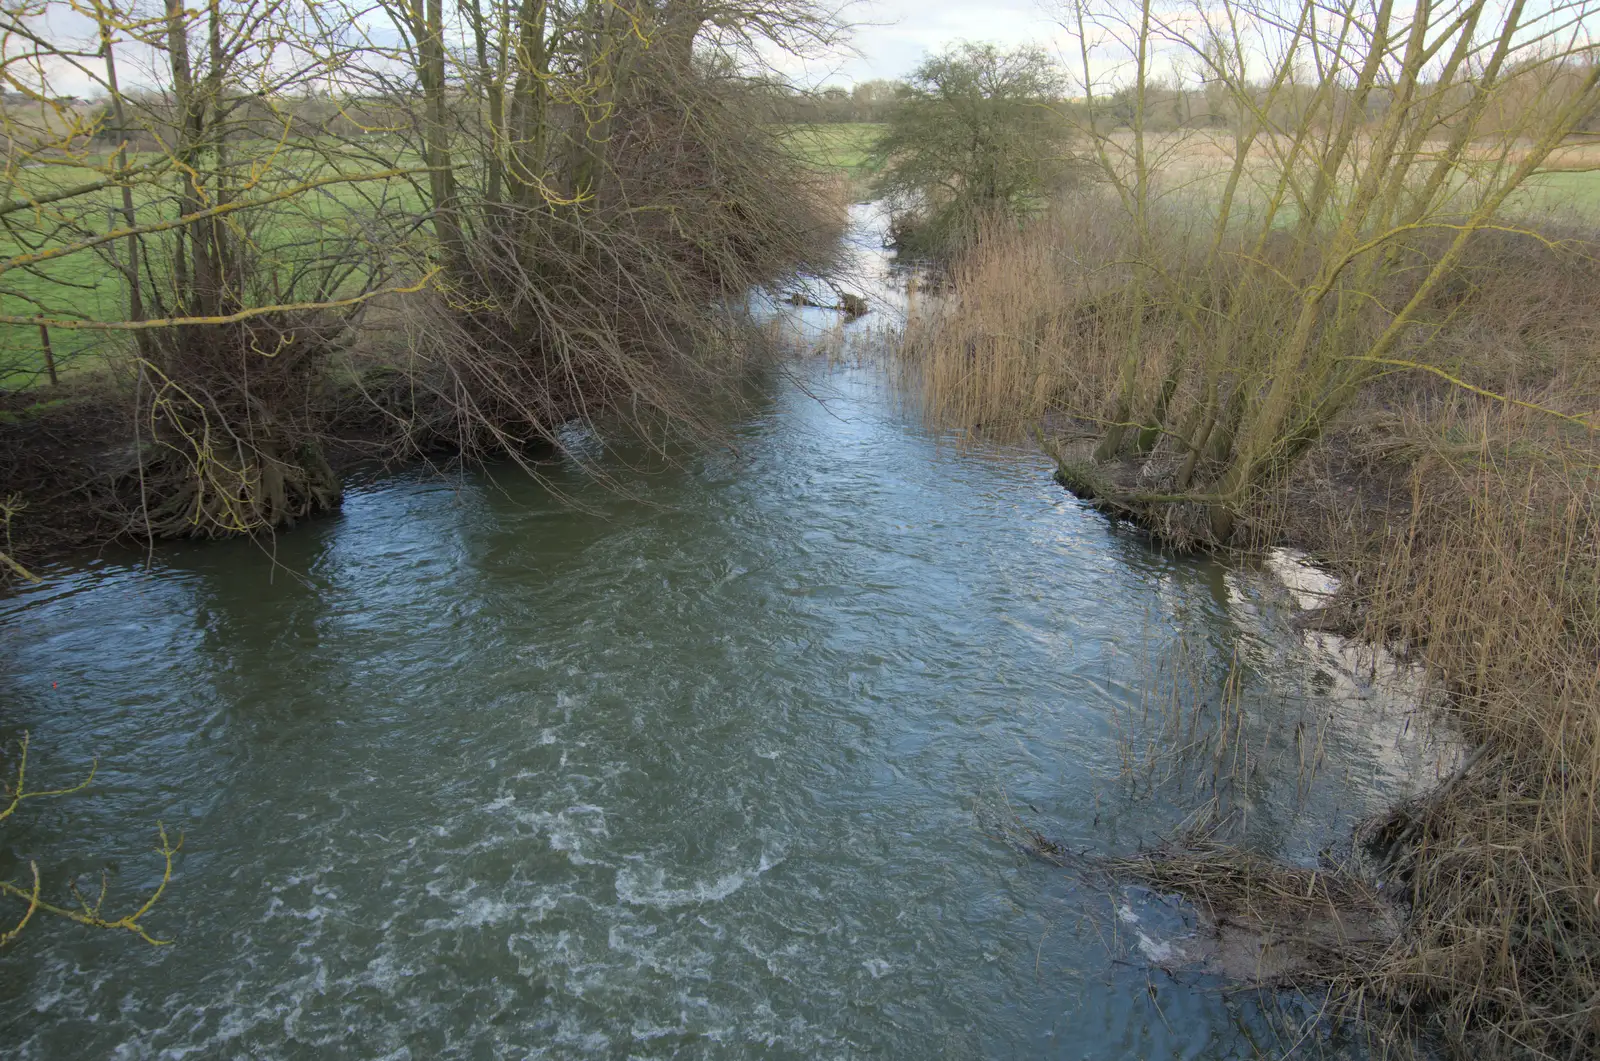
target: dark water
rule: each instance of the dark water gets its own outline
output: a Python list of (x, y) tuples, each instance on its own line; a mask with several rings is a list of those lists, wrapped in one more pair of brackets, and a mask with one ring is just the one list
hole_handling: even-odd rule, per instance
[[(1003, 801), (1073, 849), (1123, 853), (1164, 834), (1205, 798), (1189, 770), (1162, 784), (1131, 783), (1126, 760), (1151, 744), (1174, 657), (1207, 689), (1237, 657), (1258, 761), (1232, 796), (1251, 844), (1307, 861), (1357, 814), (1430, 775), (1415, 735), (1379, 699), (1341, 696), (1351, 682), (1299, 644), (1268, 575), (1163, 555), (1060, 493), (1037, 454), (956, 449), (904, 418), (875, 370), (810, 360), (767, 387), (728, 447), (667, 463), (624, 447), (596, 458), (616, 481), (604, 486), (572, 464), (549, 469), (566, 502), (517, 474), (391, 480), (352, 492), (341, 515), (282, 537), (273, 556), (247, 543), (174, 548), (58, 572), (50, 583), (0, 601), (0, 703), (7, 737), (32, 730), (36, 784), (64, 782), (95, 755), (101, 771), (86, 794), (30, 804), (0, 834), (11, 879), (35, 856), (59, 895), (65, 874), (111, 866), (117, 913), (156, 879), (155, 822), (187, 835), (171, 891), (147, 919), (167, 948), (39, 918), (0, 960), (0, 1050), (6, 1057), (1201, 1058), (1276, 1056), (1257, 1006), (1219, 993), (1203, 975), (1169, 977), (1140, 959), (1184, 947), (1185, 922), (1155, 896), (1098, 890), (991, 839), (983, 824)], [(1326, 741), (1320, 795), (1298, 800), (1297, 755), (1284, 734), (1308, 722)]]

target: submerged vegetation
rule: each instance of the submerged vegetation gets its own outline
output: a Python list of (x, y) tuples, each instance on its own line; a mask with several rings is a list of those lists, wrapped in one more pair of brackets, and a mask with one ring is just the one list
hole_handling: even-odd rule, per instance
[[(1600, 1052), (1600, 671), (1600, 525), (1595, 508), (1599, 242), (1591, 213), (1555, 210), (1544, 192), (1564, 175), (1589, 180), (1600, 82), (1591, 4), (1154, 4), (1134, 8), (1068, 4), (1061, 24), (1080, 43), (1073, 100), (1057, 109), (1092, 180), (1055, 200), (1029, 225), (995, 215), (947, 261), (953, 294), (912, 314), (902, 350), (905, 376), (931, 416), (994, 437), (1036, 435), (1057, 459), (1062, 484), (1181, 548), (1289, 543), (1309, 549), (1343, 576), (1343, 593), (1316, 621), (1407, 652), (1448, 696), (1445, 711), (1473, 749), (1465, 769), (1430, 798), (1364, 828), (1383, 879), (1404, 889), (1404, 927), (1391, 941), (1332, 948), (1311, 976), (1351, 1011), (1434, 1030), (1463, 1054), (1576, 1058)], [(1140, 872), (1203, 899), (1250, 875), (1237, 859), (1184, 857)]]

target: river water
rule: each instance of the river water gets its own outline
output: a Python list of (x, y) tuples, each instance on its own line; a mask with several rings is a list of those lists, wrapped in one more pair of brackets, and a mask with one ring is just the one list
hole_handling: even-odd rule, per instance
[[(1275, 1057), (1262, 1005), (1179, 968), (1194, 922), (1161, 897), (1098, 885), (1017, 852), (993, 836), (1003, 806), (1076, 852), (1122, 854), (1161, 839), (1216, 790), (1239, 815), (1244, 842), (1302, 863), (1347, 834), (1351, 819), (1429, 781), (1437, 757), (1403, 710), (1292, 631), (1289, 595), (1267, 570), (1164, 554), (1061, 493), (1037, 453), (956, 445), (921, 426), (872, 364), (809, 356), (763, 382), (724, 445), (665, 459), (621, 442), (591, 443), (602, 479), (573, 461), (549, 465), (544, 486), (512, 471), (392, 477), (352, 489), (340, 514), (284, 535), (269, 552), (245, 542), (170, 547), (74, 565), (0, 602), (2, 736), (32, 731), (34, 785), (69, 783), (96, 756), (100, 772), (84, 794), (30, 803), (4, 826), (2, 872), (18, 880), (35, 857), (58, 896), (70, 874), (112, 870), (108, 912), (121, 913), (157, 881), (156, 821), (186, 836), (171, 889), (146, 920), (170, 947), (39, 917), (0, 959), (0, 1047), (11, 1058), (700, 1058)], [(1218, 703), (1231, 671), (1244, 767), (1210, 752), (1175, 765), (1152, 753), (1171, 740), (1172, 705)], [(1305, 761), (1322, 763), (1308, 795)]]

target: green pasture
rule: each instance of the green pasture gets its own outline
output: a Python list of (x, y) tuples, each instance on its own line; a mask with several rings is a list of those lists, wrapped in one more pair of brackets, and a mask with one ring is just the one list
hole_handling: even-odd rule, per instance
[(806, 160), (821, 168), (843, 170), (855, 178), (865, 178), (868, 174), (868, 155), (883, 132), (883, 125), (868, 123), (820, 123), (795, 125), (786, 128), (785, 135), (791, 147)]
[[(319, 259), (327, 249), (376, 240), (381, 232), (401, 232), (421, 208), (421, 194), (404, 177), (389, 180), (325, 185), (281, 201), (229, 215), (228, 226), (245, 238), (263, 273), (291, 277), (300, 263)], [(0, 274), (0, 313), (70, 320), (109, 321), (127, 317), (127, 293), (120, 267), (128, 247), (120, 240)], [(10, 258), (81, 240), (87, 234), (124, 226), (121, 189), (107, 188), (59, 202), (13, 212), (0, 229), (0, 257)], [(98, 366), (130, 347), (129, 333), (57, 326), (48, 333), (59, 375), (69, 376)], [(0, 325), (0, 388), (12, 389), (44, 383), (43, 341), (37, 326)], [(259, 185), (241, 192), (241, 197), (258, 197), (290, 185), (333, 173), (328, 158), (312, 153), (288, 151), (259, 160)], [(11, 200), (36, 197), (100, 179), (92, 167), (104, 160), (86, 160), (80, 165), (35, 165), (15, 172), (8, 190)], [(134, 178), (135, 213), (142, 223), (173, 216), (178, 190), (177, 176)], [(168, 243), (159, 235), (144, 240), (146, 255), (167, 254)], [(397, 169), (416, 162), (397, 157), (385, 167)], [(169, 275), (164, 262), (153, 261), (156, 276)], [(384, 164), (362, 162), (361, 169), (375, 172)]]
[[(384, 181), (328, 185), (264, 207), (231, 215), (229, 224), (246, 235), (258, 261), (289, 276), (298, 263), (318, 259), (327, 243), (379, 236), (392, 239), (415, 229), (406, 223), (421, 211), (422, 195), (404, 177)], [(118, 321), (127, 315), (127, 292), (119, 265), (128, 248), (120, 241), (0, 274), (0, 314), (72, 320)], [(82, 237), (83, 231), (103, 232), (123, 225), (120, 189), (108, 188), (44, 207), (13, 212), (0, 227), (0, 257), (10, 258)], [(797, 153), (812, 164), (865, 179), (867, 156), (882, 127), (858, 124), (788, 126), (784, 134)], [(61, 376), (87, 371), (126, 351), (132, 343), (128, 333), (58, 327), (50, 330), (50, 343)], [(0, 325), (0, 389), (35, 386), (45, 381), (42, 341), (37, 326)], [(342, 155), (297, 149), (275, 152), (270, 144), (248, 145), (263, 175), (260, 186), (244, 195), (269, 194), (274, 188), (320, 176)], [(13, 200), (41, 196), (99, 179), (106, 159), (100, 156), (71, 163), (34, 165), (12, 172), (8, 196)], [(136, 212), (141, 222), (173, 215), (178, 189), (177, 176), (135, 177)], [(388, 159), (379, 142), (374, 159), (346, 158), (351, 171), (418, 165), (420, 160), (399, 149)], [(162, 237), (145, 240), (145, 254), (166, 254)], [(235, 157), (234, 168), (248, 173), (252, 159)], [(154, 271), (158, 276), (167, 274), (159, 260)], [(134, 156), (130, 165), (155, 160)]]
[(1573, 222), (1591, 224), (1600, 219), (1600, 171), (1576, 170), (1561, 170), (1537, 175), (1519, 191), (1513, 205), (1525, 212)]

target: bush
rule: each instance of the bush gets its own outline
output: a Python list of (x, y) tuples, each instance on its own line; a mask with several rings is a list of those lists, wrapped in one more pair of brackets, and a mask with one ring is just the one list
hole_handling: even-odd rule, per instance
[(895, 227), (907, 249), (933, 254), (955, 246), (988, 217), (1018, 219), (1038, 206), (1074, 172), (1070, 126), (1056, 109), (1065, 83), (1055, 62), (1037, 47), (1002, 52), (992, 45), (967, 43), (923, 61), (888, 112), (887, 128), (872, 156), (881, 174), (877, 187), (901, 215)]

